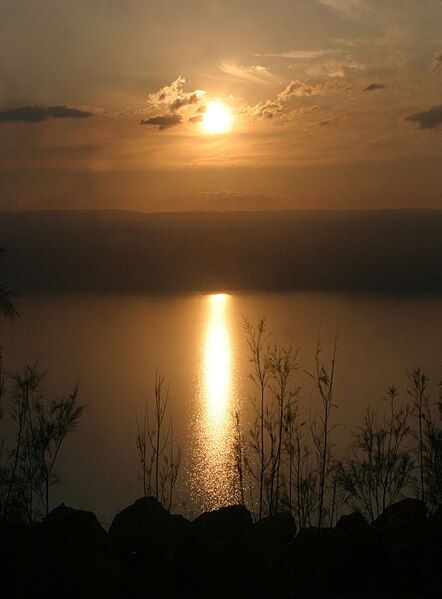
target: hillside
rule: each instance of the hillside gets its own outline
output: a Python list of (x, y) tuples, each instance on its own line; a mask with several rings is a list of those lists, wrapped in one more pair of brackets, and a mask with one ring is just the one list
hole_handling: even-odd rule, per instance
[(55, 291), (126, 292), (177, 292), (207, 290), (316, 290), (418, 292), (442, 291), (442, 210), (348, 211), (237, 212), (227, 213), (144, 213), (125, 211), (69, 211), (0, 213), (0, 244), (7, 249), (5, 265), (10, 286), (21, 292), (51, 290)]

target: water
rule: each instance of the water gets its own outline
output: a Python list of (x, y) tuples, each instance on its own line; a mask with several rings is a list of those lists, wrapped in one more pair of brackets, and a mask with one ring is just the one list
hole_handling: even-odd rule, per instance
[(338, 452), (348, 444), (350, 427), (359, 424), (366, 405), (380, 403), (387, 385), (397, 383), (405, 397), (404, 371), (423, 364), (432, 380), (432, 391), (442, 376), (441, 361), (442, 297), (421, 298), (302, 293), (239, 295), (215, 294), (169, 297), (65, 295), (22, 297), (19, 308), (22, 315), (13, 325), (1, 324), (1, 337), (6, 369), (12, 371), (24, 364), (37, 362), (48, 371), (44, 386), (50, 395), (66, 393), (75, 381), (80, 380), (81, 396), (87, 407), (80, 427), (63, 447), (58, 470), (64, 482), (53, 491), (53, 504), (62, 501), (73, 506), (93, 510), (104, 523), (109, 523), (117, 511), (141, 495), (135, 442), (136, 412), (141, 413), (145, 401), (152, 403), (155, 368), (159, 369), (170, 384), (170, 405), (173, 412), (174, 433), (183, 445), (182, 477), (176, 498), (180, 509), (191, 513), (236, 501), (237, 491), (232, 483), (233, 412), (240, 411), (246, 426), (254, 420), (250, 399), (254, 391), (248, 376), (249, 368), (247, 346), (242, 324), (242, 314), (253, 322), (264, 314), (279, 342), (299, 347), (299, 367), (296, 383), (301, 385), (300, 408), (306, 418), (315, 408), (316, 397), (305, 371), (310, 369), (318, 331), (326, 351), (337, 325), (341, 333), (336, 392), (338, 408), (333, 415), (337, 428), (334, 434)]

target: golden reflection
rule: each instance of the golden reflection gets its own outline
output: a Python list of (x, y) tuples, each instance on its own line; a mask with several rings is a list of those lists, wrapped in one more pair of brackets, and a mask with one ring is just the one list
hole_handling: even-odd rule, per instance
[(206, 405), (207, 417), (212, 429), (221, 429), (225, 424), (226, 416), (225, 412), (228, 402), (228, 395), (231, 384), (231, 350), (226, 317), (226, 307), (229, 297), (225, 294), (209, 295), (209, 314), (205, 347), (205, 365), (204, 369), (205, 375)]
[(230, 332), (229, 319), (230, 296), (226, 294), (213, 294), (206, 297), (206, 326), (203, 340), (201, 372), (201, 393), (196, 408), (199, 413), (197, 421), (197, 440), (198, 463), (195, 475), (194, 486), (197, 502), (206, 509), (212, 509), (234, 502), (235, 497), (232, 467), (232, 414), (234, 407), (233, 362), (232, 341)]

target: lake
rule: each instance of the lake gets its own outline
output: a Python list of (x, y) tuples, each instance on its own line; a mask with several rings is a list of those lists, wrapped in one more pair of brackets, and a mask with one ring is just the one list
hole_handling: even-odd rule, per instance
[(405, 371), (423, 365), (431, 379), (431, 390), (436, 398), (436, 384), (442, 377), (442, 297), (378, 296), (312, 293), (244, 294), (213, 293), (181, 296), (32, 295), (19, 298), (20, 317), (11, 324), (2, 322), (1, 339), (6, 371), (14, 371), (24, 364), (36, 362), (48, 372), (43, 387), (51, 395), (66, 393), (75, 381), (80, 381), (81, 398), (87, 405), (80, 427), (67, 441), (62, 450), (57, 470), (63, 481), (53, 491), (52, 506), (60, 502), (94, 511), (104, 524), (109, 524), (116, 512), (142, 495), (136, 447), (136, 413), (142, 414), (144, 402), (152, 403), (155, 368), (159, 369), (169, 384), (174, 433), (182, 445), (183, 457), (176, 509), (192, 514), (237, 500), (232, 478), (231, 452), (234, 412), (239, 410), (245, 430), (254, 419), (250, 398), (255, 390), (248, 376), (250, 369), (246, 336), (243, 327), (243, 315), (254, 323), (264, 314), (278, 342), (299, 348), (296, 385), (300, 385), (300, 411), (306, 417), (314, 411), (316, 398), (311, 381), (305, 372), (312, 368), (315, 346), (319, 334), (326, 355), (337, 327), (340, 335), (336, 393), (337, 408), (334, 412), (336, 452), (346, 448), (350, 440), (350, 428), (359, 425), (366, 406), (380, 403), (387, 386), (396, 383), (405, 399)]

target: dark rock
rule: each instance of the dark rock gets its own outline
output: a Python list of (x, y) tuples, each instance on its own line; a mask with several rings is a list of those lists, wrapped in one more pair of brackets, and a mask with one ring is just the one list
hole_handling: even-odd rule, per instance
[(118, 560), (111, 546), (108, 536), (93, 513), (73, 509), (62, 504), (51, 512), (35, 530), (35, 557), (38, 568), (36, 578), (36, 590), (32, 596), (80, 598), (113, 598), (118, 596), (120, 580), (120, 568)]
[(115, 548), (122, 559), (140, 551), (144, 556), (151, 557), (159, 552), (171, 554), (178, 542), (180, 542), (190, 523), (182, 515), (171, 515), (154, 497), (143, 497), (130, 506), (124, 509), (116, 515), (109, 529), (109, 535)]
[(148, 587), (150, 597), (164, 597), (174, 594), (174, 588), (171, 572), (171, 564), (173, 555), (178, 545), (182, 544), (190, 523), (182, 515), (171, 515), (154, 497), (143, 497), (130, 506), (124, 509), (116, 515), (109, 529), (109, 537), (123, 564), (123, 575), (122, 592), (125, 597), (144, 597)]
[(284, 546), (288, 544), (296, 536), (297, 528), (294, 518), (288, 513), (279, 513), (272, 516), (262, 518), (254, 524), (254, 531), (257, 539), (264, 544)]
[(385, 570), (385, 579), (389, 573), (387, 582), (398, 596), (405, 597), (429, 596), (431, 581), (434, 577), (434, 557), (431, 550), (429, 523), (426, 518), (426, 506), (418, 499), (407, 498), (388, 507), (384, 512), (373, 524), (373, 529), (379, 540), (379, 546), (382, 553)]
[(234, 505), (217, 509), (210, 512), (206, 512), (197, 517), (192, 523), (192, 531), (203, 531), (209, 534), (225, 534), (229, 537), (241, 535), (242, 532), (249, 530), (253, 522), (250, 512), (242, 505)]
[(254, 556), (256, 593), (268, 596), (275, 594), (282, 597), (289, 589), (289, 577), (290, 564), (288, 557), (288, 549), (296, 534), (296, 524), (294, 518), (288, 513), (280, 513), (258, 520), (254, 525)]
[(413, 533), (419, 531), (426, 522), (426, 507), (419, 499), (407, 498), (391, 505), (374, 521), (373, 526), (383, 534), (404, 533), (408, 532)]
[(434, 533), (438, 536), (442, 538), (442, 505), (439, 505), (439, 506), (434, 513), (431, 518), (431, 523)]
[(34, 590), (33, 585), (35, 561), (33, 557), (33, 544), (32, 527), (26, 524), (19, 522), (6, 522), (0, 522), (0, 597), (9, 598), (15, 598), (28, 597), (32, 596)]
[(439, 593), (442, 586), (442, 506), (441, 504), (432, 516), (430, 523), (431, 531), (430, 535), (431, 539), (431, 564), (433, 572), (433, 576), (429, 572), (429, 579), (432, 580), (433, 589), (438, 589)]
[(348, 534), (357, 536), (364, 535), (369, 533), (370, 529), (369, 525), (361, 513), (357, 512), (352, 513), (347, 515), (343, 515), (336, 524), (335, 529), (340, 532)]
[(324, 528), (320, 529), (312, 527), (301, 530), (291, 546), (291, 561), (292, 571), (291, 586), (293, 596), (299, 596), (305, 598), (355, 598), (378, 597), (373, 579), (373, 573), (378, 565), (375, 551), (368, 540), (357, 539), (336, 529)]
[(252, 533), (253, 527), (251, 515), (245, 507), (237, 505), (222, 508), (202, 514), (192, 522), (184, 543), (177, 552), (174, 559), (174, 564), (180, 596), (185, 597), (235, 597), (243, 596), (250, 591)]

